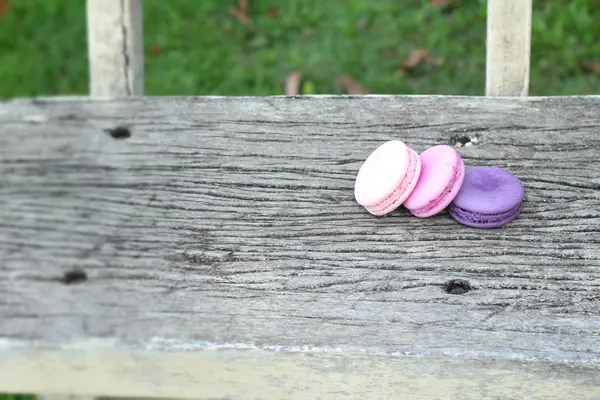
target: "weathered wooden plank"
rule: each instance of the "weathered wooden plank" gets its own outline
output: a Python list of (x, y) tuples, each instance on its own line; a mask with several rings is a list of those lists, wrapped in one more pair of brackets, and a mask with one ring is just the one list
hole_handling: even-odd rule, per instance
[(143, 94), (144, 72), (142, 13), (142, 0), (87, 0), (87, 17), (88, 49), (90, 77), (90, 95), (97, 97), (118, 97)]
[[(215, 393), (201, 371), (214, 370), (216, 382), (236, 381), (224, 395), (258, 391), (252, 382), (271, 382), (266, 394), (278, 389), (301, 397), (300, 387), (313, 386), (315, 394), (331, 393), (334, 384), (312, 382), (316, 373), (349, 386), (359, 375), (392, 377), (383, 386), (367, 380), (345, 388), (368, 394), (360, 398), (385, 398), (385, 389), (401, 393), (408, 379), (424, 399), (433, 390), (445, 391), (442, 371), (447, 368), (454, 386), (519, 376), (522, 359), (536, 363), (522, 366), (558, 393), (566, 392), (580, 378), (582, 398), (592, 398), (599, 388), (590, 377), (600, 369), (600, 164), (596, 161), (600, 146), (600, 96), (517, 99), (426, 96), (313, 97), (305, 98), (133, 98), (109, 101), (79, 99), (18, 101), (0, 103), (0, 337), (4, 342), (0, 367), (0, 390), (35, 390), (50, 393), (95, 394), (96, 383), (116, 380), (104, 395), (211, 396)], [(458, 144), (467, 165), (495, 165), (509, 170), (525, 182), (527, 201), (522, 218), (499, 230), (478, 230), (461, 226), (445, 215), (419, 220), (402, 210), (386, 218), (371, 217), (354, 202), (352, 188), (357, 169), (373, 147), (392, 138), (400, 138), (419, 151), (438, 143)], [(40, 371), (57, 367), (54, 377), (24, 387), (25, 371)], [(467, 280), (471, 291), (450, 290), (454, 279)], [(546, 377), (555, 367), (565, 378), (560, 383)], [(49, 362), (54, 357), (74, 357), (72, 364)], [(253, 380), (237, 380), (247, 364)], [(430, 367), (435, 370), (419, 381), (419, 374)]]
[(3, 379), (3, 387), (19, 390), (24, 387), (51, 390), (64, 390), (67, 376), (70, 389), (77, 392), (100, 391), (123, 396), (152, 394), (159, 397), (213, 399), (288, 399), (292, 400), (341, 398), (374, 400), (403, 398), (414, 400), (449, 399), (473, 400), (488, 399), (528, 399), (537, 400), (560, 399), (599, 399), (600, 393), (597, 368), (581, 365), (556, 365), (516, 361), (413, 357), (376, 354), (345, 354), (307, 349), (292, 351), (265, 351), (249, 348), (209, 349), (202, 347), (183, 352), (156, 352), (140, 351), (132, 353), (116, 352), (113, 347), (96, 344), (80, 345), (77, 350), (58, 351), (31, 349), (25, 352), (3, 352), (0, 358), (0, 372)]
[(532, 0), (488, 0), (487, 17), (486, 58), (486, 96), (527, 96), (529, 87), (532, 7)]

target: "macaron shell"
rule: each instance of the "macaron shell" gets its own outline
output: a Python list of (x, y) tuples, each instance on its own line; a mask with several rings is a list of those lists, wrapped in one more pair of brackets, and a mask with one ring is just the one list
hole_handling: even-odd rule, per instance
[(381, 216), (385, 215), (393, 211), (402, 205), (405, 200), (409, 196), (416, 185), (421, 169), (421, 162), (418, 153), (411, 149), (407, 148), (409, 163), (405, 176), (397, 188), (385, 199), (380, 203), (372, 207), (366, 207), (369, 212), (374, 215)]
[(465, 210), (459, 208), (453, 205), (449, 206), (449, 213), (452, 217), (454, 219), (464, 225), (477, 228), (495, 228), (500, 227), (516, 219), (521, 214), (522, 204), (521, 204), (508, 211), (498, 214), (483, 214), (471, 213)]
[(458, 152), (452, 147), (445, 145), (438, 145), (430, 148), (421, 153), (420, 157), (421, 161), (421, 173), (417, 183), (413, 191), (404, 203), (404, 206), (412, 212), (415, 216), (422, 217), (426, 217), (434, 215), (440, 212), (448, 206), (459, 192), (464, 176), (464, 163)]
[(453, 205), (471, 213), (482, 214), (499, 214), (507, 212), (522, 204), (524, 196), (524, 189), (522, 183), (513, 175), (502, 169), (494, 167), (472, 167), (466, 169), (463, 183), (458, 193), (452, 202)]
[(360, 168), (356, 178), (354, 190), (355, 198), (358, 203), (365, 207), (372, 207), (378, 205), (387, 198), (398, 188), (408, 171), (409, 163), (409, 148), (402, 142), (397, 140), (393, 140), (384, 143), (371, 153)]

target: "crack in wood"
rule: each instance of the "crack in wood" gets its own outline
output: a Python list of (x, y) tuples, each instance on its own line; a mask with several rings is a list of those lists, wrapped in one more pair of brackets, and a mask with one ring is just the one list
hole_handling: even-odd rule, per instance
[(129, 96), (132, 95), (132, 91), (130, 79), (130, 61), (129, 54), (131, 50), (129, 49), (128, 44), (129, 39), (128, 36), (127, 26), (124, 20), (126, 14), (124, 0), (120, 0), (120, 5), (121, 13), (120, 11), (121, 23), (122, 42), (123, 44), (122, 50), (123, 62), (123, 74), (125, 81), (126, 94)]

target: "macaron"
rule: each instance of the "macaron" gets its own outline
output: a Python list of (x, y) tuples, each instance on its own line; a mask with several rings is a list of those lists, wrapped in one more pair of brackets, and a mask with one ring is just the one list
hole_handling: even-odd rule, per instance
[(390, 213), (402, 205), (417, 183), (421, 169), (421, 161), (418, 153), (399, 140), (392, 140), (382, 144), (369, 155), (360, 168), (357, 174), (354, 189), (355, 200), (370, 213), (377, 216), (382, 216)]
[(500, 227), (516, 219), (520, 214), (523, 206), (524, 188), (520, 180), (510, 173), (500, 168), (479, 166), (466, 169), (463, 183), (457, 195), (448, 208), (451, 217), (463, 225), (480, 228), (495, 228)]
[(415, 216), (424, 218), (432, 216), (437, 214), (444, 210), (452, 201), (456, 197), (463, 182), (465, 169), (463, 160), (460, 155), (453, 147), (445, 145), (437, 145), (427, 149), (420, 154), (421, 164), (421, 173), (414, 189), (403, 205)]

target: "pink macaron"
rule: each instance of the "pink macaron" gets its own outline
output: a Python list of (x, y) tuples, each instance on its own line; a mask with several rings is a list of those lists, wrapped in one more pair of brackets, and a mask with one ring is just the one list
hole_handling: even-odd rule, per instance
[(417, 183), (421, 170), (421, 161), (418, 154), (401, 141), (397, 140), (392, 140), (382, 144), (370, 154), (359, 170), (355, 182), (354, 192), (356, 201), (370, 213), (377, 216), (383, 216), (397, 209), (411, 193)]
[(464, 180), (465, 170), (464, 163), (459, 153), (452, 147), (445, 145), (439, 145), (429, 148), (420, 154), (420, 158), (422, 167), (418, 181), (413, 191), (403, 204), (413, 215), (420, 217), (428, 217), (437, 214), (446, 208), (454, 199), (458, 193)]

